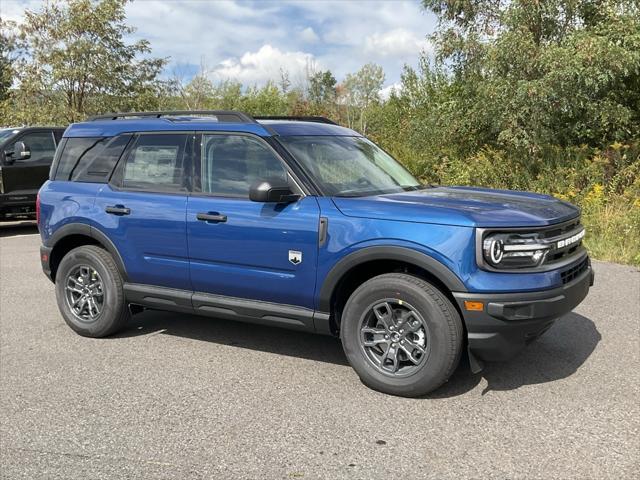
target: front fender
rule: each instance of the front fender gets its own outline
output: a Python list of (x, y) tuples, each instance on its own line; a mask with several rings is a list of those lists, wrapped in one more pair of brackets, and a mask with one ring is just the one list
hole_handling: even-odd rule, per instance
[(330, 313), (333, 293), (338, 284), (345, 274), (355, 267), (364, 263), (377, 260), (394, 260), (414, 265), (423, 269), (438, 278), (450, 291), (461, 292), (466, 292), (467, 290), (460, 278), (441, 262), (422, 252), (406, 247), (386, 245), (364, 247), (348, 254), (335, 264), (323, 280), (318, 299), (318, 311)]

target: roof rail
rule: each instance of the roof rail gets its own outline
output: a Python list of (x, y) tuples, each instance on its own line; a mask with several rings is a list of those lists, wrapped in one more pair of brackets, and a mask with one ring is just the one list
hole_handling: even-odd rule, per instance
[(228, 123), (257, 123), (252, 117), (242, 112), (235, 111), (213, 110), (179, 110), (175, 111), (162, 111), (140, 112), (111, 113), (89, 117), (86, 121), (109, 120), (115, 120), (129, 118), (156, 118), (176, 116), (209, 116), (216, 117), (217, 121)]
[(330, 124), (334, 125), (338, 125), (337, 123), (325, 117), (319, 116), (254, 116), (253, 118), (256, 120), (280, 120), (301, 121)]

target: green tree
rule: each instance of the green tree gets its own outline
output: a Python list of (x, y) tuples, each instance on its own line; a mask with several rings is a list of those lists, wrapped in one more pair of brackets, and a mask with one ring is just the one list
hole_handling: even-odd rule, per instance
[(248, 88), (240, 101), (240, 109), (254, 115), (286, 115), (288, 110), (287, 103), (287, 98), (278, 87), (275, 83), (270, 81), (261, 88), (255, 87)]
[(231, 80), (226, 80), (214, 86), (214, 103), (217, 108), (228, 110), (240, 109), (242, 100), (242, 85), (240, 82)]
[(15, 25), (11, 22), (4, 21), (0, 18), (0, 105), (3, 105), (9, 97), (9, 93), (14, 81), (15, 74), (14, 63), (18, 55), (18, 47), (17, 38), (15, 32)]
[(146, 109), (156, 107), (161, 83), (157, 78), (166, 63), (165, 59), (147, 57), (151, 51), (148, 41), (144, 40), (129, 43), (124, 39), (135, 30), (125, 23), (125, 5), (128, 0), (70, 0), (66, 2), (55, 0), (45, 3), (40, 11), (26, 11), (24, 21), (20, 28), (20, 35), (25, 47), (25, 53), (18, 69), (19, 88), (14, 101), (22, 106), (20, 120), (27, 123), (54, 122), (72, 122), (83, 118), (88, 114), (113, 110)]
[(309, 79), (308, 94), (309, 100), (313, 103), (318, 105), (325, 104), (330, 104), (335, 101), (336, 93), (336, 86), (337, 82), (331, 71), (327, 70), (328, 71), (318, 71), (311, 75)]
[(370, 107), (380, 101), (380, 94), (385, 78), (384, 70), (378, 65), (372, 63), (368, 63), (362, 67), (359, 71), (354, 74), (347, 74), (342, 90), (343, 94), (343, 103), (345, 103), (347, 110), (347, 122), (349, 126), (355, 128), (357, 124), (360, 131), (364, 134), (367, 130), (367, 112)]
[(433, 38), (437, 49), (437, 63), (452, 73), (448, 105), (455, 107), (446, 112), (446, 138), (460, 138), (456, 143), (466, 153), (487, 145), (515, 149), (525, 154), (536, 156), (547, 145), (603, 145), (632, 138), (640, 125), (638, 93), (640, 74), (640, 18), (637, 0), (516, 0), (509, 2), (495, 0), (443, 1), (423, 0), (422, 5), (439, 15), (439, 28)]
[(198, 72), (186, 83), (185, 76), (180, 66), (175, 68), (173, 76), (168, 82), (170, 91), (176, 97), (177, 103), (174, 108), (193, 110), (201, 110), (209, 108), (214, 108), (215, 98), (215, 88), (211, 80), (208, 78), (206, 66), (202, 63)]

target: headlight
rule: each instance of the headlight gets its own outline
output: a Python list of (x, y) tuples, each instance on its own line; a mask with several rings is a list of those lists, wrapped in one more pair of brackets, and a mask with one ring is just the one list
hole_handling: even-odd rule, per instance
[(486, 263), (494, 268), (501, 269), (507, 269), (530, 268), (539, 266), (544, 260), (552, 245), (543, 242), (537, 233), (497, 233), (487, 235), (482, 242), (483, 257)]
[(566, 222), (528, 229), (517, 228), (511, 231), (480, 228), (476, 228), (476, 262), (480, 268), (491, 271), (546, 271), (555, 269), (569, 264), (581, 256), (587, 255), (582, 243), (585, 233), (585, 228), (579, 223), (581, 219), (577, 218)]

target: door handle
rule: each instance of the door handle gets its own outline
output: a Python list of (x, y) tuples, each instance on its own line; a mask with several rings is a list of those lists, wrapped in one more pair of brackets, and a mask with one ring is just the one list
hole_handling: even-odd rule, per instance
[(218, 223), (227, 221), (227, 216), (225, 215), (220, 214), (216, 213), (198, 213), (196, 217), (198, 219), (197, 220), (209, 222), (213, 222)]
[(105, 212), (109, 214), (118, 215), (128, 215), (132, 212), (129, 208), (125, 207), (122, 205), (116, 205), (114, 206), (109, 206), (105, 207)]

